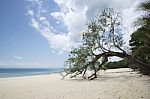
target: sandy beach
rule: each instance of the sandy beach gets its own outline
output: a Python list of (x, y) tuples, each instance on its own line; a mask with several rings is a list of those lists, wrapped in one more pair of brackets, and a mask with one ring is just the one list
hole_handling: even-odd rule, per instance
[(113, 69), (105, 71), (101, 71), (99, 76), (97, 79), (90, 81), (86, 79), (76, 78), (72, 79), (68, 78), (66, 78), (63, 80), (61, 80), (61, 76), (62, 75), (58, 74), (41, 75), (35, 76), (18, 77), (10, 78), (0, 78), (0, 99), (150, 99), (150, 77), (146, 76), (139, 77), (141, 75), (136, 73), (138, 72), (134, 72), (130, 69), (126, 68), (123, 69)]

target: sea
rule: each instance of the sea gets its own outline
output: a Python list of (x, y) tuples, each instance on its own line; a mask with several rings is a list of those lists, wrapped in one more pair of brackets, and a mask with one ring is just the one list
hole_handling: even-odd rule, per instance
[(16, 77), (27, 76), (39, 75), (50, 74), (63, 72), (64, 69), (62, 68), (0, 68), (0, 78)]

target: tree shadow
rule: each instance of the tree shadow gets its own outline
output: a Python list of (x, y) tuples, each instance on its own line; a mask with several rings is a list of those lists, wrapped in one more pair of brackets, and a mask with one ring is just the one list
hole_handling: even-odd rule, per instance
[(121, 79), (128, 80), (136, 77), (140, 77), (140, 74), (138, 74), (135, 72), (129, 72), (129, 70), (127, 75), (126, 73), (128, 72), (126, 71), (122, 72), (109, 72), (105, 74), (99, 74), (98, 77), (93, 80), (85, 79), (84, 79), (80, 76), (78, 76), (74, 78), (64, 79), (66, 81), (78, 81), (80, 82), (83, 81), (81, 82), (85, 81), (83, 82), (88, 81), (110, 81), (115, 79), (116, 80), (123, 80)]

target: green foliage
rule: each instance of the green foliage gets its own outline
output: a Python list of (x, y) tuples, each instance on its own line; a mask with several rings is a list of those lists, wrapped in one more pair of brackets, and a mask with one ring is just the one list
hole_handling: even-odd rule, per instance
[(139, 60), (143, 60), (145, 62), (150, 63), (150, 1), (147, 1), (142, 3), (139, 6), (139, 10), (144, 12), (144, 14), (139, 18), (138, 19), (135, 23), (135, 25), (139, 27), (131, 36), (130, 44), (133, 56), (134, 59), (135, 57), (141, 59)]
[(113, 62), (109, 62), (105, 64), (104, 68), (106, 69), (110, 69), (123, 68), (128, 68), (128, 64), (126, 63), (128, 63), (126, 59), (124, 59), (122, 60)]
[(84, 48), (85, 47), (82, 47), (78, 48), (77, 50), (77, 48), (71, 51), (69, 57), (69, 58), (66, 62), (66, 66), (70, 66), (66, 69), (71, 71), (68, 72), (73, 73), (76, 71), (81, 72), (82, 71), (86, 61), (88, 61), (88, 58), (87, 57), (89, 53), (88, 54), (88, 49)]
[[(88, 23), (86, 31), (82, 33), (82, 45), (78, 48), (73, 49), (70, 53), (68, 60), (67, 60), (65, 65), (66, 67), (66, 75), (71, 74), (71, 77), (74, 77), (80, 74), (82, 74), (84, 77), (87, 70), (90, 70), (94, 72), (89, 78), (92, 79), (97, 77), (96, 73), (101, 69), (105, 69), (103, 68), (108, 61), (108, 57), (118, 55), (120, 57), (125, 54), (125, 52), (121, 47), (122, 47), (124, 43), (122, 39), (122, 26), (120, 14), (116, 12), (112, 9), (104, 9), (98, 13), (97, 17), (90, 22)], [(114, 52), (114, 49), (120, 51), (118, 52), (119, 53)], [(124, 54), (119, 55), (117, 54), (121, 54), (119, 52), (123, 52)]]
[[(66, 75), (62, 76), (64, 77), (68, 75), (70, 75), (70, 77), (74, 77), (80, 74), (85, 78), (87, 70), (93, 71), (93, 75), (92, 73), (88, 78), (93, 79), (97, 77), (97, 73), (100, 69), (115, 68), (121, 67), (125, 67), (130, 64), (129, 63), (135, 66), (144, 70), (148, 70), (147, 74), (148, 73), (150, 73), (150, 8), (150, 1), (143, 3), (138, 7), (145, 13), (134, 23), (139, 27), (131, 36), (130, 44), (132, 52), (131, 55), (127, 54), (125, 50), (122, 48), (124, 48), (123, 35), (123, 27), (121, 22), (122, 20), (119, 13), (118, 13), (112, 9), (104, 9), (98, 13), (97, 17), (87, 24), (87, 28), (82, 34), (82, 44), (80, 47), (73, 49), (70, 53), (68, 60), (67, 60), (65, 65), (66, 67), (65, 72), (66, 70)], [(114, 56), (122, 58), (124, 59), (118, 62), (109, 62), (107, 58), (112, 57)], [(137, 64), (139, 65), (135, 65), (135, 63)]]
[(135, 25), (140, 26), (149, 26), (150, 29), (150, 0), (147, 0), (143, 2), (138, 6), (137, 10), (140, 11), (144, 12), (143, 13), (143, 15), (140, 15), (142, 16), (138, 18), (136, 22), (135, 20)]

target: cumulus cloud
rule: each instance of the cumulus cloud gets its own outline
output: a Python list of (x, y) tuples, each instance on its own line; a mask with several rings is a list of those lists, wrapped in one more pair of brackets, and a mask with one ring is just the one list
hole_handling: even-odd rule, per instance
[(48, 40), (51, 49), (55, 51), (64, 52), (69, 51), (72, 46), (77, 46), (81, 44), (77, 42), (81, 40), (81, 32), (85, 30), (87, 22), (95, 17), (97, 12), (100, 8), (113, 8), (118, 11), (122, 13), (124, 26), (126, 29), (126, 33), (124, 38), (127, 42), (129, 40), (130, 35), (133, 31), (132, 23), (136, 17), (135, 13), (134, 12), (136, 5), (141, 1), (139, 0), (87, 0), (53, 0), (54, 4), (55, 4), (59, 7), (59, 11), (58, 9), (53, 11), (51, 11), (52, 5), (48, 5), (51, 6), (49, 9), (46, 5), (43, 5), (48, 1), (44, 0), (29, 0), (27, 1), (32, 2), (30, 6), (28, 8), (28, 14), (31, 18), (30, 25), (38, 31)]

